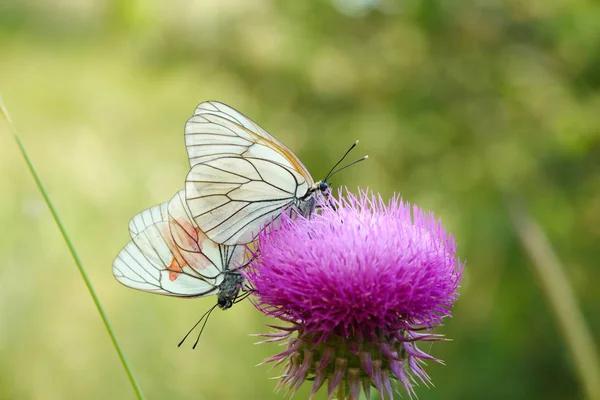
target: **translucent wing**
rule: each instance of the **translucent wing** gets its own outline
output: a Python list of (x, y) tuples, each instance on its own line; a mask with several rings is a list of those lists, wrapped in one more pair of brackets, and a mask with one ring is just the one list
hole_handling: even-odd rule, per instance
[(162, 204), (145, 210), (133, 217), (129, 224), (129, 232), (132, 239), (136, 236), (140, 234), (143, 230), (152, 225), (156, 223), (164, 221), (168, 221), (168, 203), (164, 203)]
[(198, 105), (193, 117), (186, 124), (186, 142), (191, 168), (186, 180), (186, 199), (193, 217), (200, 228), (211, 239), (218, 243), (229, 245), (249, 243), (262, 227), (278, 215), (280, 210), (294, 205), (308, 193), (314, 182), (307, 170), (294, 154), (283, 144), (242, 114), (220, 102), (210, 101)]
[(179, 191), (171, 201), (151, 208), (135, 216), (130, 223), (130, 232), (133, 238), (118, 255), (113, 264), (113, 273), (117, 280), (125, 285), (136, 289), (165, 295), (185, 297), (196, 297), (217, 293), (220, 284), (224, 278), (223, 271), (243, 261), (244, 249), (239, 246), (235, 248), (218, 245), (206, 238), (191, 219), (189, 210), (185, 204), (184, 191)]
[(215, 101), (207, 101), (198, 105), (193, 115), (186, 123), (185, 131), (186, 145), (191, 166), (220, 155), (257, 156), (270, 159), (298, 172), (310, 186), (314, 183), (310, 173), (297, 157), (281, 142), (267, 132), (252, 120), (236, 110), (222, 103)]
[(193, 166), (186, 180), (186, 200), (194, 219), (208, 237), (216, 242), (231, 245), (250, 242), (263, 226), (279, 215), (281, 210), (289, 207), (309, 189), (307, 183), (300, 180), (299, 174), (282, 167), (278, 164), (269, 160), (253, 158), (223, 157)]

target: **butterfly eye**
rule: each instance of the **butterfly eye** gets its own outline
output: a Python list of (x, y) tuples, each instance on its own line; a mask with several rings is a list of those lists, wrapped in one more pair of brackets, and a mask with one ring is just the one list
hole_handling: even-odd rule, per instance
[(228, 304), (228, 300), (223, 296), (218, 296), (217, 302), (219, 307), (221, 308), (225, 308)]
[(329, 184), (326, 182), (323, 181), (319, 183), (319, 190), (322, 192), (324, 192), (328, 190), (329, 188)]

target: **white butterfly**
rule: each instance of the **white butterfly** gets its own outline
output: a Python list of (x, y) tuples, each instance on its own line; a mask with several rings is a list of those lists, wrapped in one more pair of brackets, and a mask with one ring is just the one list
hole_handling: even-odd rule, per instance
[(123, 248), (114, 261), (113, 266), (113, 274), (120, 283), (135, 289), (164, 295), (191, 298), (214, 294), (218, 294), (217, 305), (223, 309), (230, 308), (237, 298), (244, 280), (237, 269), (243, 264), (245, 256), (245, 246), (225, 246), (216, 244), (205, 236), (195, 223), (185, 202), (184, 190), (180, 190), (170, 201), (143, 211), (134, 217), (129, 224), (129, 230), (132, 241)]
[[(266, 224), (278, 219), (282, 210), (294, 209), (305, 217), (312, 212), (316, 203), (316, 196), (327, 193), (329, 186), (326, 180), (315, 182), (304, 165), (286, 146), (247, 117), (227, 105), (214, 101), (209, 101), (200, 104), (185, 125), (185, 140), (191, 168), (186, 178), (185, 195), (193, 219), (208, 238), (218, 243), (228, 245), (245, 244), (251, 242)], [(328, 177), (342, 169), (335, 171), (331, 170)]]

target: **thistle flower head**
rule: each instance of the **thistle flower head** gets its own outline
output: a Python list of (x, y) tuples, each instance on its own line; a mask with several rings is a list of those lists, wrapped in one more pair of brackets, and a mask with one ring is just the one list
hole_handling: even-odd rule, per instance
[(427, 384), (430, 380), (422, 368), (424, 360), (437, 360), (417, 348), (417, 341), (442, 340), (441, 336), (428, 332), (448, 316), (456, 298), (463, 265), (457, 257), (455, 241), (432, 215), (395, 197), (386, 204), (380, 197), (367, 192), (344, 196), (340, 193), (321, 205), (321, 211), (307, 219), (300, 217), (293, 219), (284, 214), (278, 229), (265, 229), (259, 236), (256, 258), (245, 272), (246, 278), (256, 292), (255, 305), (264, 313), (290, 323), (291, 327), (282, 328), (267, 341), (288, 340), (288, 349), (266, 361), (287, 362), (280, 384), (296, 390), (304, 380), (314, 378), (313, 395), (326, 380), (330, 397), (336, 388), (349, 392), (348, 397), (358, 399), (361, 386), (367, 395), (372, 384), (384, 396), (393, 397), (390, 379), (399, 381), (412, 396), (415, 377)]

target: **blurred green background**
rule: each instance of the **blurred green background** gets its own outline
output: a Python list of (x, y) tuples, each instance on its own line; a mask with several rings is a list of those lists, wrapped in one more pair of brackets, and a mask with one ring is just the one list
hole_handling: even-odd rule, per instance
[[(593, 336), (600, 337), (600, 117), (600, 3), (591, 0), (563, 1), (332, 0), (324, 1), (214, 0), (207, 1), (1, 0), (0, 5), (0, 92), (87, 268), (147, 399), (283, 399), (283, 393), (273, 393), (277, 372), (256, 364), (280, 349), (274, 345), (254, 345), (253, 333), (267, 332), (266, 320), (247, 301), (226, 312), (214, 312), (197, 350), (175, 345), (215, 299), (183, 300), (145, 294), (122, 287), (111, 276), (111, 261), (128, 239), (127, 224), (135, 212), (167, 200), (183, 186), (187, 166), (182, 127), (199, 102), (210, 99), (222, 100), (250, 116), (294, 150), (318, 180), (356, 138), (362, 140), (355, 156), (369, 153), (370, 159), (334, 178), (333, 185), (368, 186), (388, 197), (398, 191), (404, 198), (436, 213), (457, 238), (460, 256), (468, 261), (462, 290), (453, 318), (438, 330), (454, 340), (424, 347), (448, 364), (428, 366), (435, 388), (418, 387), (419, 399), (584, 399), (573, 360), (535, 272), (510, 219), (504, 198), (509, 195), (520, 199), (531, 217), (540, 223), (559, 256)], [(7, 130), (0, 131), (0, 399), (131, 399), (135, 397), (99, 317), (57, 229)], [(306, 384), (296, 398), (306, 398), (310, 386)]]

